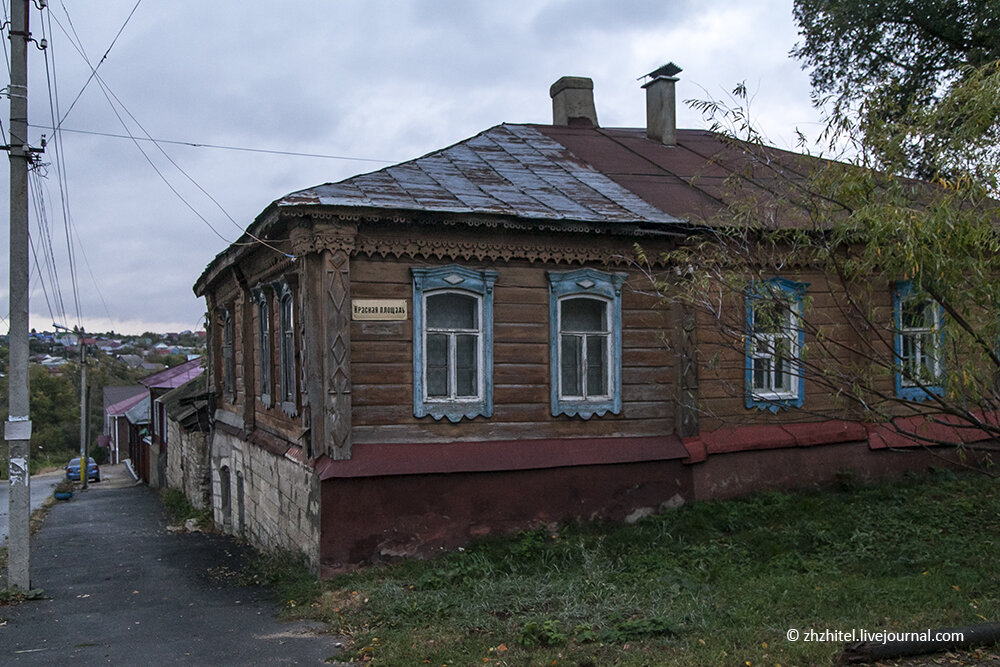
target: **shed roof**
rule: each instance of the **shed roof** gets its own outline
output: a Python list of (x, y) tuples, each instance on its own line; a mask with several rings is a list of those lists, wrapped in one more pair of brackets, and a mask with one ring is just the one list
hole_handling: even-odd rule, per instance
[(141, 393), (134, 394), (111, 405), (105, 407), (105, 413), (110, 416), (118, 416), (127, 414), (129, 410), (143, 400), (149, 398), (149, 390), (145, 387), (140, 387)]
[(203, 360), (199, 357), (138, 380), (143, 386), (150, 388), (161, 388), (172, 389), (180, 386), (204, 372)]
[[(128, 385), (126, 386), (108, 386), (104, 388), (103, 395), (105, 411), (107, 411), (113, 406), (121, 402), (140, 395), (145, 395), (148, 391), (147, 387), (140, 385)], [(113, 414), (121, 414), (119, 413), (110, 413)]]
[(151, 423), (151, 401), (148, 393), (138, 402), (124, 413), (127, 420), (132, 424), (138, 425)]

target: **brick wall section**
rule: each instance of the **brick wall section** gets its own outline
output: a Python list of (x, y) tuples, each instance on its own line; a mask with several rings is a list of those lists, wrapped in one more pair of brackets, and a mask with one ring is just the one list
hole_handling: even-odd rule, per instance
[[(301, 552), (313, 570), (319, 571), (320, 499), (319, 479), (312, 469), (287, 457), (276, 455), (265, 449), (217, 429), (214, 435), (212, 461), (212, 487), (215, 523), (236, 535), (241, 535), (256, 547), (270, 551), (284, 550)], [(225, 503), (222, 493), (226, 468), (229, 476), (229, 512), (225, 511)], [(242, 476), (243, 489), (241, 506), (239, 480)]]
[(167, 468), (167, 486), (183, 491), (189, 502), (197, 509), (204, 509), (209, 506), (211, 498), (210, 434), (201, 432), (185, 432), (176, 421), (168, 419), (167, 423), (168, 439)]

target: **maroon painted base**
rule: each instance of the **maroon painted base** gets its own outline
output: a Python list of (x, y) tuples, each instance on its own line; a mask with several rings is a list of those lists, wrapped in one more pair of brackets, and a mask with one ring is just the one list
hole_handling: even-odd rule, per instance
[(468, 543), (472, 538), (536, 528), (566, 520), (590, 521), (599, 519), (620, 520), (661, 510), (664, 504), (677, 503), (690, 496), (690, 468), (676, 460), (547, 469), (326, 479), (322, 484), (321, 560), (327, 574), (350, 565), (402, 557), (424, 557)]

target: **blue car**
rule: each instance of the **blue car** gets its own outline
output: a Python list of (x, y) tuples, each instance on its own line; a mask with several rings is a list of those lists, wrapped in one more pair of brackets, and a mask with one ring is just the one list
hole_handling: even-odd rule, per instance
[[(78, 457), (70, 460), (65, 469), (67, 479), (73, 481), (80, 481), (80, 458)], [(100, 482), (100, 471), (99, 467), (93, 458), (88, 458), (88, 464), (87, 479), (92, 480), (96, 482)]]

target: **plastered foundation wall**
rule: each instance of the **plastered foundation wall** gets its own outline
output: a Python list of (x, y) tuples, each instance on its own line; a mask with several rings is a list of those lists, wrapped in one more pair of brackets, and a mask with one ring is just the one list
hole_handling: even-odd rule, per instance
[(318, 478), (312, 469), (288, 458), (278, 456), (263, 448), (243, 441), (237, 437), (217, 430), (214, 436), (212, 450), (212, 470), (213, 512), (216, 523), (226, 531), (243, 537), (256, 547), (270, 551), (286, 550), (303, 553), (310, 567), (319, 572), (319, 527), (320, 495)]
[(167, 420), (167, 485), (182, 491), (193, 506), (198, 509), (204, 509), (210, 505), (211, 497), (210, 437), (208, 433), (198, 432), (185, 432), (174, 420)]

